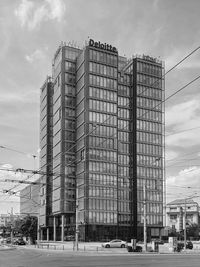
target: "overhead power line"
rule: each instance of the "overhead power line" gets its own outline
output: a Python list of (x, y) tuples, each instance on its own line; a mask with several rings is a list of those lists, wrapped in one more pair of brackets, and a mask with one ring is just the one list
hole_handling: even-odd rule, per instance
[(187, 55), (176, 64), (166, 72), (166, 74), (173, 70), (174, 69), (188, 58), (193, 54), (200, 49), (200, 46), (197, 47), (197, 48), (193, 50)]
[(200, 129), (200, 126), (197, 127), (189, 128), (174, 132), (170, 133), (165, 135), (166, 137), (174, 135), (185, 132), (194, 130), (199, 129)]
[(12, 151), (18, 153), (29, 156), (33, 156), (31, 157), (36, 158), (38, 157), (36, 155), (27, 153), (14, 149), (4, 146), (0, 145), (0, 148)]
[(188, 83), (182, 87), (180, 89), (176, 91), (165, 99), (163, 102), (165, 102), (171, 98), (184, 89), (196, 81), (200, 78), (200, 75), (198, 76)]
[[(198, 50), (200, 49), (200, 46), (196, 48), (187, 55), (182, 59), (178, 62), (171, 68), (160, 77), (156, 80), (158, 81), (160, 79), (164, 78), (164, 77), (178, 66), (188, 58)], [(83, 137), (81, 138), (85, 138), (86, 137), (95, 131), (99, 126), (100, 125), (95, 125), (97, 126), (93, 129), (87, 134)], [(72, 148), (76, 147), (76, 144), (75, 144), (66, 151), (60, 154), (62, 154), (63, 155), (72, 150)], [(142, 115), (140, 118), (144, 116), (147, 112), (143, 114)], [(165, 102), (165, 101), (166, 100), (162, 101), (160, 105), (161, 105), (161, 104)], [(151, 85), (152, 87), (156, 82), (156, 81)], [(105, 123), (108, 119), (109, 118), (102, 122)], [(142, 95), (146, 89), (140, 94), (141, 95)], [(160, 106), (158, 105), (157, 104), (154, 108), (158, 106)], [(57, 157), (54, 159), (53, 160), (57, 159)], [(124, 108), (119, 108), (122, 109)]]
[(11, 196), (16, 196), (22, 198), (24, 198), (30, 200), (36, 204), (36, 205), (41, 206), (41, 204), (37, 202), (33, 199), (29, 197), (24, 196), (26, 195), (20, 196), (22, 195), (16, 194), (19, 192), (14, 192), (14, 191), (7, 189), (9, 190), (2, 190), (1, 192), (5, 194), (7, 194), (7, 192), (10, 196), (13, 195)]
[(0, 182), (11, 182), (24, 184), (39, 185), (46, 185), (46, 183), (36, 182), (26, 181), (22, 180), (10, 179), (3, 179), (5, 180), (0, 180)]
[(38, 174), (42, 175), (46, 174), (46, 173), (39, 170), (30, 170), (19, 168), (15, 169), (5, 168), (0, 168), (1, 171), (8, 171), (17, 173), (21, 172), (19, 173), (27, 173)]
[[(187, 55), (181, 60), (170, 69), (166, 72), (165, 73), (163, 76), (158, 78), (158, 79), (162, 78), (161, 79), (183, 62), (199, 49), (200, 49), (200, 47), (198, 47), (195, 49)], [(160, 101), (162, 102), (154, 107), (154, 108), (160, 105), (161, 105), (171, 97), (173, 96), (185, 88), (198, 79), (199, 79), (200, 76), (199, 76), (189, 83), (170, 96), (166, 99), (162, 101)], [(75, 144), (67, 150), (60, 154), (59, 157), (62, 157), (60, 156), (64, 155), (70, 151), (71, 151), (72, 148), (76, 147), (76, 144)], [(85, 138), (86, 137), (96, 130), (99, 126), (98, 124), (94, 129), (84, 136), (81, 138)], [(76, 163), (76, 159), (74, 162), (70, 162), (66, 167)], [(149, 111), (144, 113), (143, 113), (141, 117), (138, 118), (138, 119), (143, 117), (146, 113), (151, 112)], [(51, 164), (46, 164), (46, 168), (49, 165)], [(53, 159), (53, 161), (57, 159), (57, 157)], [(104, 121), (104, 122), (108, 120), (108, 118)], [(17, 187), (16, 185), (14, 188)], [(27, 178), (28, 179), (31, 177)], [(39, 169), (38, 171), (40, 171)], [(111, 119), (111, 116), (110, 117)]]

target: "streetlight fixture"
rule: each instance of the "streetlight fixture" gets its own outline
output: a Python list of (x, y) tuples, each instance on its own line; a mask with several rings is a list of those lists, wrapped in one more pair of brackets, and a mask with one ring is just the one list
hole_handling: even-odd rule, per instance
[(146, 216), (147, 218), (146, 213), (146, 181), (143, 188), (144, 202), (143, 208), (144, 214), (144, 224), (143, 222), (144, 227), (143, 232), (144, 230), (144, 252), (148, 251), (147, 250), (147, 223)]
[(78, 198), (76, 198), (76, 217), (75, 221), (76, 219), (75, 234), (75, 250), (78, 251), (78, 239), (79, 231), (78, 216)]
[[(144, 221), (143, 225), (144, 227), (143, 231), (144, 245), (144, 252), (148, 251), (147, 250), (147, 219), (146, 206), (147, 202), (146, 195), (146, 184), (147, 172), (146, 174), (145, 181), (143, 187), (143, 199), (144, 197), (143, 206), (143, 211)], [(163, 157), (158, 157), (156, 158), (155, 159), (153, 163), (152, 161), (152, 165), (153, 165), (159, 162), (162, 158)], [(147, 165), (146, 167), (145, 165), (145, 171), (146, 169)]]

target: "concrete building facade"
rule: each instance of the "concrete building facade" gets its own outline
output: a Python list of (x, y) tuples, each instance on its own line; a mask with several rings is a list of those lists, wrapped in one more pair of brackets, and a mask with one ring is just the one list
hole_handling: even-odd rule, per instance
[(38, 216), (39, 212), (40, 202), (40, 195), (39, 193), (40, 189), (40, 185), (38, 184), (32, 184), (28, 185), (23, 189), (20, 192), (20, 215), (24, 216), (27, 214), (34, 216)]
[(177, 199), (167, 204), (167, 210), (166, 208), (167, 218), (167, 226), (168, 226), (173, 229), (176, 229), (177, 232), (179, 232), (186, 228), (185, 227), (185, 226), (194, 224), (199, 225), (199, 207), (198, 203), (191, 199), (187, 200), (188, 199)]

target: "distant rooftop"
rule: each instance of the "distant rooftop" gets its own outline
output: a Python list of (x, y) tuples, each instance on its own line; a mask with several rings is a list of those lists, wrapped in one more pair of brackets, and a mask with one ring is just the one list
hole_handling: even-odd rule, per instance
[(192, 199), (177, 199), (167, 204), (168, 205), (172, 205), (185, 204), (185, 203), (188, 204), (192, 204), (193, 203), (194, 204), (198, 202), (196, 202)]

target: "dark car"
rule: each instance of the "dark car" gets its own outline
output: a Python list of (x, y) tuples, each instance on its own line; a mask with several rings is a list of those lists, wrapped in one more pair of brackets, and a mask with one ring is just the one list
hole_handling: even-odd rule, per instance
[(156, 242), (158, 244), (164, 244), (164, 241), (160, 239), (152, 239), (152, 241)]
[(138, 245), (137, 245), (135, 249), (132, 248), (132, 246), (127, 246), (128, 253), (129, 252), (142, 252), (142, 247)]
[(64, 240), (67, 241), (75, 241), (75, 236), (73, 235), (68, 235), (64, 237)]
[(184, 243), (180, 242), (178, 242), (176, 247), (176, 251), (179, 252), (184, 248)]
[(11, 238), (9, 237), (6, 238), (6, 243), (9, 244), (11, 243)]
[(18, 239), (14, 241), (14, 245), (26, 245), (26, 242), (22, 239)]
[(164, 241), (162, 240), (157, 240), (156, 242), (161, 245), (165, 244), (164, 243)]
[[(182, 251), (180, 250), (184, 249), (184, 242), (178, 242), (177, 245), (177, 251)], [(191, 241), (187, 241), (186, 244), (186, 249), (193, 249), (193, 243)]]
[(193, 249), (193, 243), (191, 241), (187, 241), (186, 244), (186, 249)]

